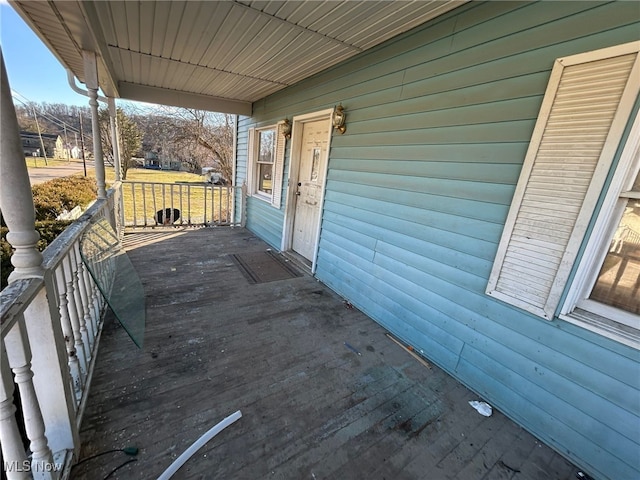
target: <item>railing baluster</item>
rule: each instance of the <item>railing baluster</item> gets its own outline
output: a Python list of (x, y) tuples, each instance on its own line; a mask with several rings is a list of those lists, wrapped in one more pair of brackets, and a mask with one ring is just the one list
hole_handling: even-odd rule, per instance
[(79, 294), (78, 299), (80, 303), (80, 310), (78, 314), (82, 316), (81, 327), (85, 325), (88, 335), (88, 342), (89, 352), (93, 351), (94, 341), (97, 335), (96, 327), (92, 321), (88, 300), (84, 283), (85, 279), (83, 273), (83, 264), (80, 253), (80, 247), (79, 242), (74, 242), (74, 247), (70, 250), (69, 255), (73, 257), (72, 261), (76, 267), (76, 271), (75, 280)]
[(174, 214), (174, 197), (173, 199), (174, 192), (173, 185), (172, 183), (169, 187), (170, 205), (170, 209), (169, 221), (172, 226), (174, 222), (175, 221)]
[(181, 213), (180, 222), (181, 225), (185, 223), (184, 220), (183, 198), (183, 185), (179, 183), (179, 208)]
[(14, 396), (15, 386), (9, 365), (7, 355), (3, 343), (0, 347), (0, 446), (2, 451), (3, 469), (6, 474), (7, 480), (27, 479), (31, 477), (24, 467), (28, 464), (26, 454), (18, 427), (16, 416), (17, 409), (14, 403)]
[(216, 224), (215, 209), (215, 199), (216, 187), (212, 186), (211, 189), (211, 210), (212, 224), (214, 225)]
[(86, 302), (87, 313), (89, 316), (89, 320), (92, 324), (96, 337), (99, 330), (99, 319), (100, 315), (94, 302), (92, 293), (93, 291), (93, 279), (90, 274), (86, 265), (82, 261), (81, 270), (83, 278), (84, 297), (86, 298)]
[[(167, 204), (166, 201), (166, 186), (165, 184), (161, 184), (162, 198), (162, 203), (161, 210), (163, 210), (165, 209)], [(163, 215), (163, 223), (167, 222), (166, 221), (166, 219)]]
[(81, 394), (84, 387), (84, 378), (81, 366), (78, 357), (78, 353), (75, 344), (75, 337), (68, 310), (68, 303), (66, 287), (66, 282), (64, 274), (64, 269), (62, 266), (57, 268), (55, 273), (56, 283), (56, 287), (59, 299), (59, 309), (61, 317), (61, 325), (64, 336), (65, 343), (68, 359), (69, 368), (73, 383), (73, 389), (77, 396), (75, 405), (77, 406), (78, 395)]
[(203, 201), (204, 207), (204, 219), (203, 221), (206, 226), (207, 224), (207, 187), (205, 184), (204, 189), (204, 197)]
[(71, 248), (68, 253), (68, 257), (71, 270), (71, 279), (73, 283), (73, 287), (74, 297), (80, 330), (85, 348), (85, 353), (88, 362), (91, 357), (92, 340), (91, 339), (92, 333), (86, 323), (85, 318), (84, 307), (81, 292), (79, 280), (80, 277), (78, 260), (75, 255), (75, 249)]
[(221, 225), (223, 224), (222, 209), (222, 189), (221, 187), (217, 187), (218, 199), (219, 212), (218, 217), (218, 224)]
[(90, 284), (91, 288), (91, 294), (92, 302), (95, 307), (94, 309), (97, 317), (99, 320), (102, 309), (103, 303), (103, 299), (98, 287), (97, 283), (94, 279)]
[(157, 209), (156, 198), (155, 188), (155, 184), (151, 184), (152, 195), (153, 199), (153, 217), (156, 225), (158, 224), (156, 216)]
[(45, 425), (33, 382), (33, 372), (31, 368), (31, 350), (24, 326), (24, 316), (10, 329), (5, 338), (5, 344), (9, 365), (14, 373), (20, 395), (27, 436), (30, 442), (30, 449), (32, 453), (31, 468), (34, 478), (53, 479), (50, 468), (53, 463), (53, 456), (48, 444), (45, 434)]
[(135, 183), (131, 183), (132, 200), (133, 210), (133, 226), (136, 227), (138, 226), (137, 216), (136, 199), (135, 188), (136, 184)]
[(148, 226), (147, 220), (148, 216), (147, 213), (146, 192), (146, 184), (142, 183), (141, 182), (141, 186), (143, 201), (144, 222), (144, 227)]
[(79, 359), (82, 373), (85, 375), (87, 371), (89, 353), (85, 349), (89, 347), (86, 343), (86, 338), (80, 324), (80, 315), (77, 308), (76, 295), (79, 293), (75, 291), (74, 280), (73, 266), (69, 257), (65, 256), (62, 260), (62, 267), (64, 271), (64, 276), (66, 284), (66, 289), (68, 313), (72, 328), (76, 353)]
[(187, 185), (187, 199), (188, 219), (188, 224), (190, 225), (192, 224), (191, 207), (191, 185)]

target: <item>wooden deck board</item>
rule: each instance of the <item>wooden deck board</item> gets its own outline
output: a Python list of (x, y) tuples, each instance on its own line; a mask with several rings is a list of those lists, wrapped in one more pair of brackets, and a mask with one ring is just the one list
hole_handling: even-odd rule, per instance
[[(126, 238), (129, 254), (146, 290), (147, 320), (144, 349), (138, 350), (113, 320), (107, 320), (81, 431), (83, 443), (81, 458), (112, 449), (135, 445), (140, 449), (136, 461), (121, 468), (109, 478), (155, 479), (192, 443), (221, 419), (239, 409), (244, 416), (198, 451), (173, 479), (233, 478), (238, 479), (361, 479), (518, 478), (502, 464), (521, 470), (529, 478), (573, 479), (577, 469), (498, 412), (488, 419), (479, 415), (467, 402), (478, 397), (437, 367), (425, 368), (385, 336), (386, 331), (308, 275), (264, 284), (249, 284), (228, 254), (264, 250), (269, 247), (244, 229), (197, 229), (168, 235), (144, 234)], [(122, 453), (113, 453), (91, 460), (73, 470), (74, 480), (102, 478), (129, 458)], [(345, 346), (345, 341), (360, 352), (360, 356)]]

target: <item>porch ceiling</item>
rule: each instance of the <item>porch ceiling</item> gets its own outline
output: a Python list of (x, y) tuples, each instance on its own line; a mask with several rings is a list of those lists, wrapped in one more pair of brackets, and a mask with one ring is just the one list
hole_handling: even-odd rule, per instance
[(96, 51), (99, 56), (99, 81), (104, 94), (112, 97), (250, 115), (252, 102), (306, 78), (448, 11), (465, 2), (461, 0), (449, 1), (239, 1), (59, 1), (37, 2), (24, 0), (10, 2), (65, 67), (69, 68), (80, 81), (84, 82), (82, 50)]

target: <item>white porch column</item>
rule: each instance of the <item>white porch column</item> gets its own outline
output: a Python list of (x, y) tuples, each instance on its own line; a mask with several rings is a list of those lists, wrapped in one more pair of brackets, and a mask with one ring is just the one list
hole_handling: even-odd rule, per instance
[(115, 100), (114, 98), (108, 97), (108, 103), (113, 150), (114, 165), (115, 171), (115, 181), (122, 181), (122, 170), (119, 146), (119, 133), (117, 119), (117, 110)]
[(19, 128), (12, 100), (11, 91), (1, 51), (0, 51), (1, 74), (0, 121), (1, 140), (0, 151), (0, 210), (9, 229), (7, 240), (16, 249), (11, 260), (15, 270), (9, 275), (9, 283), (22, 278), (43, 277), (42, 256), (36, 247), (39, 235), (35, 228), (35, 213), (31, 187), (19, 133)]
[(95, 52), (83, 51), (85, 79), (85, 84), (87, 88), (89, 97), (89, 104), (91, 108), (95, 166), (98, 199), (106, 199), (106, 192), (105, 169), (101, 142), (100, 137), (98, 106), (98, 88), (99, 90), (97, 67), (97, 61)]

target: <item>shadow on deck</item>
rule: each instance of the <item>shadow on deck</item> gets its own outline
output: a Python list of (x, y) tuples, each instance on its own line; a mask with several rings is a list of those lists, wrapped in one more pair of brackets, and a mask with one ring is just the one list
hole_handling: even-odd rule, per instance
[[(106, 321), (82, 431), (82, 459), (113, 449), (138, 446), (137, 460), (122, 467), (109, 478), (154, 479), (207, 430), (234, 411), (241, 410), (244, 416), (203, 447), (175, 474), (174, 479), (446, 479), (574, 479), (577, 469), (497, 411), (489, 418), (481, 416), (467, 402), (479, 398), (436, 366), (428, 369), (385, 336), (385, 330), (309, 275), (278, 281), (250, 284), (229, 254), (264, 251), (269, 247), (245, 229), (217, 228), (184, 231), (144, 233), (125, 237), (125, 244), (146, 290), (147, 322), (144, 350), (138, 350), (113, 318)], [(72, 479), (101, 479), (129, 459), (123, 452), (112, 452), (74, 467)], [(361, 353), (348, 349), (346, 342)]]

